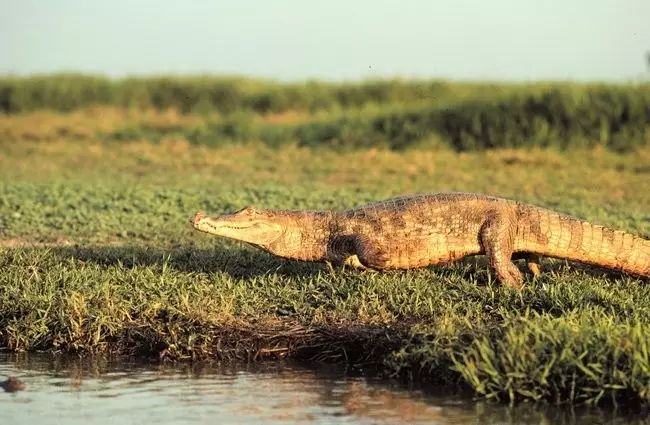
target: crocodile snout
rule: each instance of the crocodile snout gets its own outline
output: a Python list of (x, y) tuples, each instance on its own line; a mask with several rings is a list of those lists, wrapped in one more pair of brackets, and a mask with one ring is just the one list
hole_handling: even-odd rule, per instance
[(190, 223), (195, 227), (197, 227), (198, 223), (204, 218), (208, 216), (207, 215), (205, 212), (201, 211), (197, 213), (196, 213), (194, 217), (192, 218), (190, 218)]

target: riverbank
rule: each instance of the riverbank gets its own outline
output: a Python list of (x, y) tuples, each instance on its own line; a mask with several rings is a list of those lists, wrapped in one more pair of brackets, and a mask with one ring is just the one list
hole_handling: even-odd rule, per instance
[(186, 219), (197, 210), (224, 211), (250, 204), (281, 208), (343, 208), (401, 193), (456, 190), (485, 192), (531, 202), (649, 237), (648, 194), (650, 153), (646, 147), (622, 154), (596, 148), (564, 152), (548, 149), (456, 153), (446, 149), (394, 151), (373, 148), (344, 153), (287, 146), (275, 149), (253, 144), (212, 149), (171, 140), (158, 144), (134, 142), (71, 141), (59, 140), (1, 145), (0, 170), (0, 344), (4, 349), (88, 353), (106, 352), (169, 359), (270, 359), (291, 357), (356, 364), (360, 368), (372, 367), (397, 377), (464, 385), (486, 398), (546, 400), (550, 402), (605, 403), (615, 400), (647, 405), (650, 395), (650, 287), (641, 280), (604, 270), (557, 261), (544, 262), (545, 274), (518, 294), (496, 285), (481, 259), (471, 259), (444, 267), (377, 274), (281, 260), (240, 245), (191, 231)]

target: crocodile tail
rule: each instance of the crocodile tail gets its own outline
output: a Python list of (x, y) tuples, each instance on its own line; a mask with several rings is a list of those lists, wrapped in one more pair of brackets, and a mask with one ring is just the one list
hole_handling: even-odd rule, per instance
[(593, 224), (586, 221), (537, 207), (520, 209), (517, 233), (517, 249), (542, 255), (564, 259), (622, 271), (631, 274), (644, 277), (650, 277), (650, 241), (627, 232)]

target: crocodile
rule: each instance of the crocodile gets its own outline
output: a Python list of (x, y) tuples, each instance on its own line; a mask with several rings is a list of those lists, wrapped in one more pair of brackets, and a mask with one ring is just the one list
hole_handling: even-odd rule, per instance
[(485, 255), (491, 269), (500, 283), (516, 289), (523, 288), (524, 276), (512, 260), (523, 259), (534, 278), (540, 274), (540, 260), (542, 256), (559, 258), (616, 270), (641, 277), (650, 277), (650, 241), (630, 233), (601, 226), (545, 208), (508, 199), (472, 193), (426, 193), (392, 198), (341, 211), (282, 210), (260, 209), (250, 206), (233, 213), (211, 216), (199, 211), (191, 221), (193, 227), (200, 231), (244, 242), (280, 257), (305, 261), (318, 261), (376, 270), (417, 268), (447, 263), (472, 255)]

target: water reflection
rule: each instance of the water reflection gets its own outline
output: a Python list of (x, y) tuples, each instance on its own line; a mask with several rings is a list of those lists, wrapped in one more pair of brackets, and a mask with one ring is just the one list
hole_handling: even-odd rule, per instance
[(290, 423), (313, 424), (464, 424), (473, 423), (528, 424), (590, 424), (594, 423), (649, 424), (648, 412), (627, 412), (598, 409), (545, 408), (528, 404), (511, 407), (492, 403), (480, 402), (435, 388), (407, 388), (395, 382), (348, 375), (342, 368), (327, 366), (309, 367), (289, 362), (260, 363), (244, 365), (170, 364), (147, 364), (127, 360), (83, 359), (55, 356), (13, 356), (0, 354), (0, 380), (12, 374), (27, 383), (26, 391), (0, 395), (0, 410), (3, 421), (14, 424), (27, 423), (49, 424), (58, 423), (155, 423), (284, 424)]

